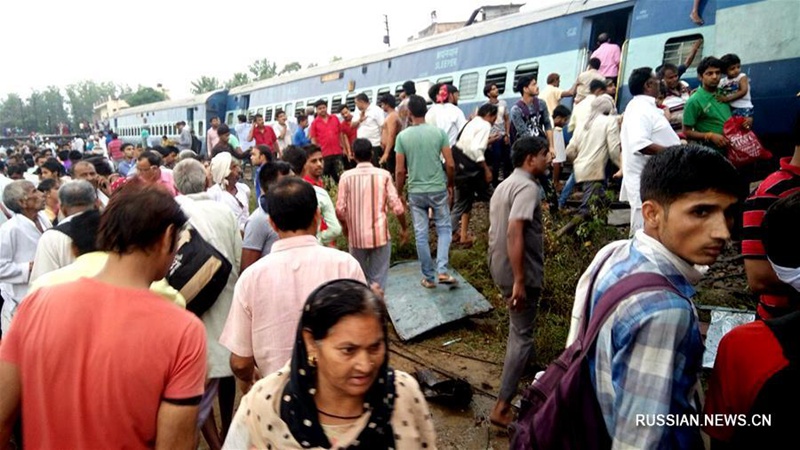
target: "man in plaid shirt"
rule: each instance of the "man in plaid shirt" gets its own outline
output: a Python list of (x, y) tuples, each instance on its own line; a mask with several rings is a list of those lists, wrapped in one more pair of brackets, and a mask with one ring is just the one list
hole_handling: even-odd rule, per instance
[(568, 343), (574, 340), (582, 318), (592, 273), (601, 263), (591, 297), (593, 306), (611, 286), (630, 274), (648, 272), (662, 275), (674, 285), (679, 295), (661, 288), (640, 292), (622, 300), (600, 330), (596, 343), (596, 349), (589, 357), (590, 372), (607, 428), (615, 449), (703, 448), (699, 428), (687, 426), (649, 426), (637, 424), (637, 417), (672, 414), (685, 415), (698, 413), (700, 406), (696, 398), (698, 381), (704, 347), (694, 306), (690, 299), (696, 292), (693, 286), (701, 279), (706, 266), (716, 261), (730, 237), (729, 230), (732, 208), (737, 201), (738, 177), (734, 168), (723, 156), (705, 147), (690, 145), (671, 147), (651, 158), (642, 173), (641, 190), (643, 205), (644, 229), (637, 232), (632, 239), (613, 243), (602, 249), (579, 281)]

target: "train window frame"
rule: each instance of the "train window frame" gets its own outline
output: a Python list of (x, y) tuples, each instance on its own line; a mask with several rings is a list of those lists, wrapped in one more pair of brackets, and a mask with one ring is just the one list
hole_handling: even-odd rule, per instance
[(338, 113), (338, 109), (340, 108), (343, 103), (342, 102), (343, 99), (341, 95), (336, 95), (332, 97), (330, 108), (331, 108), (331, 113)]
[(286, 113), (288, 118), (289, 117), (294, 116), (295, 112), (294, 104), (290, 102), (284, 105), (284, 110)]
[(443, 76), (445, 77), (440, 77), (436, 82), (436, 84), (454, 84), (454, 77), (452, 76)]
[[(258, 108), (254, 111), (256, 111), (256, 114), (259, 114), (263, 116), (261, 117), (265, 117), (265, 111), (263, 107), (259, 108)], [(266, 119), (265, 120), (266, 122)]]
[(366, 95), (367, 95), (369, 101), (368, 102), (368, 103), (372, 103), (373, 99), (373, 92), (370, 88), (370, 90), (361, 91)]
[(264, 118), (265, 122), (269, 122), (273, 120), (273, 108), (271, 107), (266, 107), (264, 110)]
[(531, 61), (516, 65), (514, 72), (513, 85), (511, 86), (515, 87), (520, 79), (524, 76), (530, 76), (538, 82), (539, 64), (535, 61)]
[(305, 114), (306, 107), (305, 102), (301, 101), (297, 101), (296, 103), (295, 101), (295, 107), (296, 115), (299, 111), (300, 112), (303, 114)]
[[(698, 40), (704, 38), (701, 33), (693, 33), (693, 34), (678, 36), (670, 38), (665, 41), (662, 57), (662, 65), (670, 63), (676, 66), (681, 66), (690, 52), (693, 44)], [(688, 69), (697, 67), (704, 56), (703, 53), (705, 41), (700, 46), (691, 64), (686, 68)], [(673, 50), (669, 47), (675, 47)]]
[[(470, 99), (475, 98), (478, 94), (479, 89), (478, 85), (480, 80), (480, 76), (479, 72), (475, 71), (462, 74), (459, 78), (459, 97), (465, 99)], [(465, 84), (465, 77), (474, 77), (474, 89), (470, 90), (472, 83), (471, 79)]]
[(397, 96), (404, 91), (403, 86), (402, 84), (398, 85), (397, 85), (395, 89), (394, 95)]
[(202, 121), (198, 121), (198, 129), (201, 130), (204, 135), (205, 135), (206, 131), (203, 127), (204, 125), (203, 121), (201, 120)]
[(346, 95), (345, 103), (350, 111), (354, 111), (355, 109), (355, 98), (357, 94), (355, 93), (350, 93)]
[(497, 67), (492, 69), (487, 70), (485, 77), (485, 81), (484, 86), (488, 85), (493, 84), (498, 87), (499, 95), (501, 95), (505, 92), (507, 84), (508, 74), (508, 69), (505, 67)]
[(389, 87), (384, 87), (379, 89), (378, 89), (375, 100), (375, 102), (376, 106), (379, 102), (380, 98), (387, 94), (391, 94), (391, 88)]
[(226, 116), (226, 124), (229, 126), (233, 125), (233, 122), (234, 112), (230, 111), (232, 112), (228, 112)]

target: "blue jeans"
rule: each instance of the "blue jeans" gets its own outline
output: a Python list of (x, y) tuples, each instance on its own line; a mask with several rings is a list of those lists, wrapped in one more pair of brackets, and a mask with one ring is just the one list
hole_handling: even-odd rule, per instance
[[(413, 194), (409, 192), (409, 204), (412, 214), (418, 257), (420, 261), (422, 273), (426, 280), (434, 282), (436, 273), (441, 274), (447, 274), (448, 259), (449, 249), (452, 237), (452, 230), (447, 191), (440, 192)], [(429, 208), (433, 210), (433, 216), (435, 223), (437, 235), (437, 264), (435, 273), (429, 244), (429, 221), (428, 212)]]
[(562, 208), (566, 205), (567, 200), (568, 200), (571, 193), (575, 186), (576, 182), (575, 177), (573, 172), (571, 174), (564, 186), (558, 201), (559, 207)]

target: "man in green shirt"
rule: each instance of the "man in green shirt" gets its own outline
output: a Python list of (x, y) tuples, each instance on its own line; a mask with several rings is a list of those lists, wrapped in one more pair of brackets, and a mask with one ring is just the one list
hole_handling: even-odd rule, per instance
[(723, 134), (724, 124), (731, 116), (729, 104), (721, 102), (717, 99), (718, 87), (724, 65), (722, 61), (712, 56), (703, 59), (698, 66), (698, 76), (702, 84), (687, 101), (685, 107), (683, 115), (683, 131), (688, 139), (701, 142), (708, 146), (712, 147), (721, 153), (726, 155), (726, 148), (729, 142)]
[[(426, 102), (422, 97), (414, 95), (409, 98), (408, 107), (411, 115), (412, 125), (397, 135), (395, 147), (396, 157), (396, 183), (398, 194), (403, 195), (406, 179), (408, 177), (408, 203), (412, 213), (417, 251), (423, 275), (422, 286), (426, 288), (436, 288), (436, 281), (442, 284), (455, 284), (456, 280), (448, 272), (449, 247), (452, 237), (449, 206), (453, 197), (455, 166), (447, 134), (443, 130), (425, 123), (427, 108)], [(429, 226), (429, 210), (433, 211), (437, 235), (437, 267), (434, 268), (428, 240)], [(445, 169), (441, 168), (443, 157)]]

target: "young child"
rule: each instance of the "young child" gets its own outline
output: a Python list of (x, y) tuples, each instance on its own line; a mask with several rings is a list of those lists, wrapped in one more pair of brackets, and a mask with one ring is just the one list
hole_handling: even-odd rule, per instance
[(751, 101), (751, 96), (749, 79), (746, 74), (741, 72), (741, 62), (738, 56), (734, 54), (727, 54), (720, 58), (726, 68), (726, 77), (720, 82), (720, 86), (722, 93), (719, 100), (730, 105), (732, 116), (753, 117), (753, 105)]

